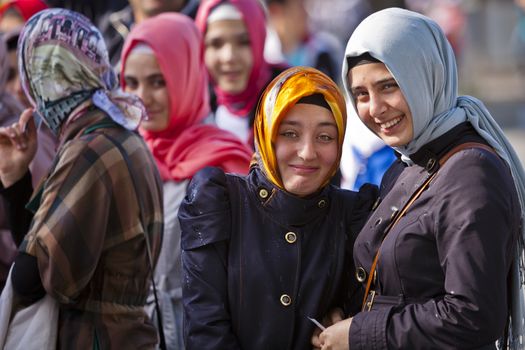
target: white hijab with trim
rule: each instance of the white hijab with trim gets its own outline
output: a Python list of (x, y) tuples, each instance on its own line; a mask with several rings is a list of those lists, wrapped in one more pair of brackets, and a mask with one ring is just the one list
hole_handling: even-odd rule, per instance
[[(348, 85), (348, 58), (355, 57), (367, 53), (384, 63), (398, 84), (408, 104), (413, 118), (414, 138), (406, 145), (393, 148), (402, 155), (402, 160), (411, 165), (410, 156), (426, 144), (442, 135), (464, 121), (469, 121), (477, 131), (509, 165), (517, 191), (522, 210), (522, 223), (525, 223), (525, 174), (520, 160), (504, 133), (481, 101), (471, 96), (458, 96), (458, 80), (456, 63), (454, 53), (441, 28), (431, 19), (415, 12), (396, 8), (390, 8), (375, 13), (363, 20), (353, 33), (347, 44), (343, 64), (342, 77), (346, 96), (356, 110)], [(525, 323), (524, 285), (519, 283), (520, 271), (524, 273), (524, 251), (525, 229), (523, 225), (513, 272), (515, 282), (513, 286), (513, 338), (525, 337)]]

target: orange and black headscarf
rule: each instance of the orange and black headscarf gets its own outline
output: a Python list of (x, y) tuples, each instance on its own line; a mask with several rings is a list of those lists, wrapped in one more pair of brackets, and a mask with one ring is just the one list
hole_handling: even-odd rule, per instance
[(329, 106), (334, 117), (338, 131), (338, 159), (329, 175), (322, 185), (322, 187), (328, 184), (331, 178), (336, 172), (339, 166), (346, 125), (346, 108), (344, 98), (337, 85), (325, 74), (313, 68), (305, 67), (293, 67), (284, 71), (271, 82), (264, 91), (258, 104), (254, 124), (254, 132), (256, 152), (256, 162), (271, 182), (280, 188), (285, 189), (280, 175), (275, 154), (274, 144), (280, 124), (290, 108), (294, 106), (302, 97), (321, 94)]

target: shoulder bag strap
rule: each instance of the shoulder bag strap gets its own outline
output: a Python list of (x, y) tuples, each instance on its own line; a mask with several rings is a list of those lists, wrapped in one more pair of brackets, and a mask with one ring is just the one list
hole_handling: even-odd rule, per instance
[[(434, 171), (425, 181), (412, 195), (404, 206), (386, 228), (383, 236), (381, 244), (376, 253), (368, 276), (364, 297), (362, 304), (362, 311), (365, 311), (365, 309), (371, 286), (373, 280), (381, 250), (382, 244), (387, 235), (391, 230), (408, 210), (409, 208), (415, 201), (428, 187), (430, 183), (435, 177), (439, 171)], [(449, 158), (456, 153), (462, 150), (470, 148), (479, 148), (495, 153), (493, 148), (484, 144), (476, 142), (468, 142), (459, 145), (453, 148), (442, 157), (439, 162), (441, 168)], [(372, 303), (373, 299), (369, 302)]]

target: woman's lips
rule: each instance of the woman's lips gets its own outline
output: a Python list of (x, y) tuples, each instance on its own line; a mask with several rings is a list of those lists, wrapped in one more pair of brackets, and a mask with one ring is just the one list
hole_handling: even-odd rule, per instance
[(291, 167), (293, 169), (295, 173), (300, 174), (305, 174), (305, 175), (313, 173), (317, 171), (318, 169), (318, 167), (311, 166), (297, 165), (290, 165), (290, 169)]

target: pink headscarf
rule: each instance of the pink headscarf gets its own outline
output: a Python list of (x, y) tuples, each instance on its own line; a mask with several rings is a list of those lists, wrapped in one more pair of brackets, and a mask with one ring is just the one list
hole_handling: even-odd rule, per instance
[[(199, 170), (207, 166), (217, 166), (228, 172), (247, 173), (252, 151), (232, 134), (214, 126), (201, 123), (210, 113), (207, 75), (203, 60), (200, 34), (192, 20), (187, 16), (176, 13), (164, 13), (141, 22), (133, 27), (124, 44), (121, 58), (122, 66), (120, 76), (124, 77), (126, 61), (132, 49), (138, 44), (144, 43), (153, 50), (165, 80), (169, 95), (170, 105), (170, 120), (167, 128), (159, 132), (140, 130), (154, 156), (163, 179), (179, 181), (190, 178)], [(125, 79), (121, 79), (121, 86), (125, 90)]]
[(19, 11), (20, 14), (23, 18), (26, 21), (36, 13), (40, 11), (48, 8), (47, 4), (43, 1), (39, 0), (9, 0), (0, 6), (0, 17), (10, 8), (14, 8)]
[(204, 36), (207, 29), (207, 19), (215, 7), (222, 3), (229, 3), (237, 8), (242, 14), (250, 39), (253, 58), (253, 65), (246, 88), (243, 92), (233, 95), (223, 91), (212, 81), (219, 105), (223, 105), (227, 107), (230, 112), (241, 117), (246, 117), (250, 111), (256, 104), (260, 93), (269, 81), (271, 74), (270, 67), (264, 58), (264, 47), (266, 36), (266, 26), (265, 15), (263, 9), (257, 0), (208, 0), (202, 2), (198, 10), (195, 21), (196, 25)]

